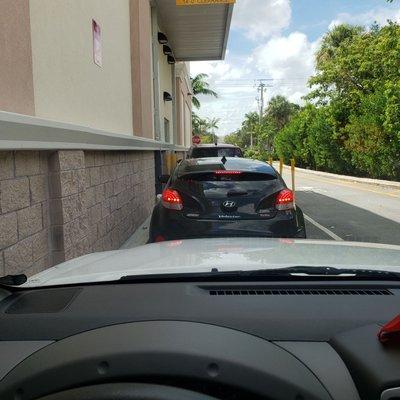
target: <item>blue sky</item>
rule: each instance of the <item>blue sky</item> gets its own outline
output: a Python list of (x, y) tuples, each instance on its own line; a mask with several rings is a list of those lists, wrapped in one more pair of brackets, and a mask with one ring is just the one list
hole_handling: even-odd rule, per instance
[(267, 99), (277, 94), (283, 94), (292, 101), (302, 103), (301, 98), (308, 92), (307, 81), (314, 71), (314, 54), (318, 47), (321, 37), (334, 25), (343, 22), (369, 26), (375, 21), (384, 25), (388, 19), (400, 22), (400, 0), (396, 0), (391, 5), (382, 0), (236, 0), (226, 59), (219, 62), (203, 62), (191, 63), (191, 71), (192, 75), (202, 72), (209, 74), (210, 83), (220, 95), (218, 99), (201, 98), (202, 106), (198, 113), (203, 117), (212, 118), (220, 118), (220, 128), (218, 134), (222, 136), (239, 128), (245, 113), (258, 110), (257, 94), (255, 79), (265, 78), (272, 79), (267, 90)]

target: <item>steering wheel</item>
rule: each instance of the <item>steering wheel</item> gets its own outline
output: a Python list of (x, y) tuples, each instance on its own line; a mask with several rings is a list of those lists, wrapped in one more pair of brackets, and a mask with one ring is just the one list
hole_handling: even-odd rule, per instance
[(49, 395), (37, 400), (217, 400), (216, 398), (203, 394), (175, 387), (150, 384), (130, 383), (119, 383), (117, 384), (106, 384), (73, 389)]

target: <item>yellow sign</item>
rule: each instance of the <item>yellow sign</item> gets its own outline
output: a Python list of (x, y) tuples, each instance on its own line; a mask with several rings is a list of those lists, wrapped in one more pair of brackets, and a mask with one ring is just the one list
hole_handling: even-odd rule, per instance
[(237, 1), (235, 0), (176, 0), (176, 5), (180, 6), (195, 5), (203, 5), (222, 4), (233, 4)]

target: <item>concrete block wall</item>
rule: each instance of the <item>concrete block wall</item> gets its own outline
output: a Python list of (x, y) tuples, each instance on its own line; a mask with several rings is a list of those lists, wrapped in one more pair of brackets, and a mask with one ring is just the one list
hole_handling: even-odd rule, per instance
[(96, 151), (92, 152), (76, 151), (59, 151), (49, 152), (27, 151), (16, 151), (12, 152), (0, 152), (0, 275), (22, 273), (32, 275), (58, 263), (95, 251), (118, 249), (151, 212), (155, 199), (154, 153), (150, 151)]
[(0, 275), (9, 274), (15, 274), (23, 271), (30, 275), (49, 267), (51, 263), (49, 249), (49, 225), (48, 156), (46, 152), (32, 151), (0, 152)]
[(89, 152), (85, 154), (86, 190), (86, 198), (88, 215), (89, 235), (89, 244), (95, 252), (119, 248), (144, 221), (150, 214), (154, 205), (155, 197), (155, 175), (154, 152)]
[(91, 252), (91, 248), (89, 244), (89, 234), (88, 215), (86, 202), (85, 179), (85, 153), (82, 151), (58, 151), (49, 155), (49, 173), (50, 219), (51, 223), (50, 232), (50, 242), (52, 257), (52, 264), (54, 265)]

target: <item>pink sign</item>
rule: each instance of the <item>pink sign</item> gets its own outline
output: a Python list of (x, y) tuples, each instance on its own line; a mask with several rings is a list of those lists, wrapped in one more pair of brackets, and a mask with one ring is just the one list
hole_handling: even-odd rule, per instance
[(101, 67), (102, 65), (102, 56), (101, 35), (101, 29), (99, 24), (94, 20), (92, 20), (93, 43), (93, 55), (94, 63), (99, 66)]

